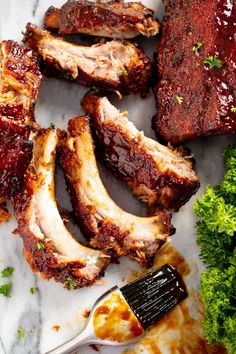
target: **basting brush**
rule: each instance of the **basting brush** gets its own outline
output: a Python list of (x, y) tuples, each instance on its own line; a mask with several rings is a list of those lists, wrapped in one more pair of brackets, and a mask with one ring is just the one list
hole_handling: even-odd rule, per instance
[(140, 338), (145, 332), (145, 330), (162, 318), (168, 312), (179, 303), (187, 297), (187, 292), (183, 281), (176, 269), (172, 266), (167, 264), (143, 277), (120, 288), (114, 287), (100, 297), (96, 302), (92, 310), (85, 328), (82, 333), (46, 354), (71, 354), (79, 348), (86, 345), (95, 344), (115, 346), (120, 346), (129, 344)]

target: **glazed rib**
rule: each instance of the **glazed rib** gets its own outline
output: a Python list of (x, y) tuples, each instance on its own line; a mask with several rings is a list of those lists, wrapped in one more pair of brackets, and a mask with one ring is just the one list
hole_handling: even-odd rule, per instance
[(31, 159), (32, 151), (32, 142), (29, 141), (30, 129), (29, 125), (34, 121), (34, 106), (36, 102), (40, 83), (42, 78), (39, 68), (37, 56), (32, 50), (23, 47), (12, 40), (0, 42), (0, 200), (5, 200), (12, 196), (21, 186), (24, 174)]
[(154, 12), (150, 9), (146, 7), (140, 2), (125, 2), (122, 0), (116, 0), (106, 1), (105, 3), (98, 1), (93, 2), (88, 0), (69, 0), (59, 9), (52, 6), (46, 12), (44, 21), (44, 25), (47, 30), (57, 32), (61, 34), (82, 33), (90, 35), (115, 38), (133, 38), (141, 34), (148, 37), (156, 35), (159, 31), (159, 24), (154, 18)]
[[(200, 0), (175, 1), (165, 0), (166, 15), (163, 25), (163, 32), (158, 53), (158, 67), (160, 80), (155, 91), (158, 112), (153, 121), (153, 125), (157, 135), (172, 143), (178, 143), (190, 140), (201, 136), (231, 134), (236, 133), (236, 48), (235, 38), (236, 28), (236, 6), (235, 1)], [(213, 67), (203, 61), (207, 59), (218, 65)]]
[(99, 148), (98, 150), (102, 157), (109, 167), (131, 187), (135, 195), (152, 207), (177, 209), (189, 200), (199, 187), (199, 181), (192, 168), (192, 162), (186, 155), (183, 148), (175, 149), (164, 146), (153, 140), (144, 136), (143, 132), (138, 131), (134, 125), (127, 118), (127, 113), (120, 113), (109, 101), (106, 97), (99, 96), (98, 94), (91, 92), (86, 94), (82, 101), (82, 105), (86, 113), (91, 115), (91, 122), (94, 129), (96, 140)]
[(39, 68), (37, 56), (31, 49), (22, 47), (12, 40), (0, 42), (0, 115), (10, 117), (23, 122), (28, 123), (34, 120), (34, 108), (38, 94), (39, 87), (42, 77)]
[(87, 236), (91, 239), (90, 244), (94, 247), (103, 249), (112, 250), (115, 256), (126, 255), (136, 260), (143, 266), (150, 266), (152, 263), (158, 249), (164, 244), (167, 237), (171, 234), (172, 230), (170, 219), (170, 215), (166, 212), (161, 212), (153, 217), (137, 217), (126, 212), (117, 206), (108, 194), (101, 180), (95, 159), (93, 143), (89, 125), (89, 118), (85, 116), (84, 117), (76, 118), (69, 121), (69, 136), (65, 139), (60, 148), (60, 157), (67, 182), (74, 210), (81, 228)]
[(24, 39), (25, 44), (37, 50), (43, 60), (46, 67), (46, 74), (56, 76), (73, 81), (86, 86), (98, 86), (108, 90), (116, 90), (126, 94), (140, 92), (143, 94), (147, 93), (152, 68), (151, 61), (144, 53), (141, 48), (131, 43), (125, 41), (115, 40), (109, 42), (97, 44), (90, 47), (76, 45), (66, 42), (60, 38), (55, 38), (47, 31), (42, 30), (32, 24), (28, 24)]
[(16, 122), (11, 119), (4, 117), (0, 116), (0, 196), (3, 200), (13, 196), (22, 185), (24, 173), (25, 173), (30, 162), (32, 155), (32, 142), (28, 140), (30, 131), (29, 127), (21, 123)]
[(71, 235), (65, 227), (57, 208), (54, 192), (54, 177), (56, 149), (58, 141), (58, 135), (56, 129), (40, 130), (34, 141), (33, 159), (25, 176), (24, 186), (20, 192), (14, 197), (15, 213), (18, 223), (18, 231), (23, 240), (25, 257), (34, 272), (46, 279), (54, 278), (56, 281), (61, 282), (66, 286), (73, 284), (73, 288), (92, 285), (103, 272), (109, 261), (109, 257), (104, 251), (97, 251), (86, 247), (78, 243)]

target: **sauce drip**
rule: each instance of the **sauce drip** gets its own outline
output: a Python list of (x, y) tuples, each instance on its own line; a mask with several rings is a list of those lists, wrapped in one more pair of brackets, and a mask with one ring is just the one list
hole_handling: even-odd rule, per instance
[(144, 330), (136, 317), (122, 296), (119, 292), (110, 295), (108, 299), (104, 301), (102, 305), (97, 308), (94, 314), (93, 325), (94, 323), (94, 330), (97, 337), (103, 340), (109, 340), (119, 342), (124, 342), (137, 337), (143, 334)]

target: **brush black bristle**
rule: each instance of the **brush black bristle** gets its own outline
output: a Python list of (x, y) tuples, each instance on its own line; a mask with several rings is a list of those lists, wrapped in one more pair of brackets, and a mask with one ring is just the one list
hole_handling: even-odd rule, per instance
[(145, 330), (162, 317), (180, 302), (187, 297), (187, 292), (183, 280), (175, 268), (170, 265), (164, 265), (162, 267), (138, 280), (128, 284), (120, 289), (125, 299), (136, 316)]

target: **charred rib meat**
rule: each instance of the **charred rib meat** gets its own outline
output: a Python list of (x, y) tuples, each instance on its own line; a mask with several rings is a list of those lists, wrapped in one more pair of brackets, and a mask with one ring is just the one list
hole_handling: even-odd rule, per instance
[(10, 117), (23, 122), (27, 123), (35, 119), (33, 110), (38, 94), (39, 87), (42, 77), (39, 68), (37, 56), (31, 49), (22, 47), (15, 42), (10, 40), (8, 41), (4, 41), (0, 43), (0, 115)]
[(32, 143), (28, 141), (30, 132), (28, 124), (34, 120), (34, 107), (36, 100), (41, 79), (37, 57), (31, 49), (24, 48), (12, 40), (0, 42), (0, 200), (4, 200), (12, 196), (20, 188), (24, 174), (31, 159), (32, 151)]
[(0, 197), (4, 199), (12, 196), (21, 186), (24, 174), (26, 171), (31, 159), (32, 153), (32, 142), (28, 141), (29, 134), (30, 130), (26, 125), (16, 122), (11, 119), (0, 116)]
[(143, 133), (137, 130), (133, 123), (128, 120), (125, 113), (120, 113), (109, 101), (106, 97), (100, 97), (96, 93), (90, 92), (83, 98), (82, 103), (86, 113), (91, 115), (91, 122), (94, 129), (99, 151), (109, 167), (133, 189), (134, 194), (151, 206), (157, 206), (163, 208), (168, 208), (177, 209), (182, 205), (189, 200), (192, 195), (196, 192), (199, 186), (199, 181), (193, 170), (191, 161), (185, 156), (185, 152), (182, 148), (176, 149), (164, 146), (157, 142), (149, 138), (145, 137)]
[(54, 177), (56, 148), (58, 140), (58, 135), (56, 129), (49, 129), (47, 130), (41, 130), (34, 141), (33, 159), (25, 176), (24, 187), (14, 198), (15, 212), (18, 223), (18, 231), (24, 242), (24, 254), (33, 271), (37, 273), (42, 277), (47, 279), (54, 278), (56, 281), (64, 283), (65, 287), (72, 288), (91, 285), (102, 273), (109, 261), (109, 257), (104, 251), (97, 251), (83, 246), (76, 241), (66, 229), (57, 208), (54, 192)]
[(62, 39), (51, 36), (49, 32), (42, 30), (31, 24), (28, 24), (24, 39), (25, 43), (32, 48), (36, 49), (46, 65), (46, 74), (52, 75), (71, 80), (83, 85), (88, 86), (94, 85), (107, 89), (116, 90), (126, 94), (140, 92), (144, 94), (147, 92), (152, 66), (150, 60), (144, 53), (141, 48), (131, 43), (125, 41), (115, 40), (109, 42), (97, 44), (90, 47), (76, 45), (66, 42)]
[(103, 249), (112, 250), (115, 256), (126, 255), (138, 261), (141, 265), (146, 266), (151, 265), (158, 249), (165, 241), (172, 231), (170, 220), (170, 215), (166, 212), (159, 212), (155, 217), (137, 217), (126, 212), (117, 206), (110, 197), (107, 192), (101, 181), (95, 158), (92, 138), (89, 125), (89, 118), (86, 116), (70, 120), (69, 125), (69, 135), (62, 144), (60, 157), (71, 197), (74, 210), (81, 228), (89, 238), (91, 238), (90, 244), (94, 247)]
[(172, 143), (178, 143), (196, 138), (200, 136), (229, 134), (236, 133), (236, 97), (235, 93), (236, 87), (236, 41), (235, 37), (236, 29), (236, 6), (235, 1), (219, 1), (197, 0), (179, 1), (165, 0), (166, 15), (163, 26), (163, 32), (158, 53), (158, 65), (160, 80), (155, 90), (158, 112), (153, 122), (157, 135)]
[(130, 2), (126, 3), (122, 0), (116, 0), (106, 1), (105, 3), (98, 1), (93, 2), (88, 0), (69, 0), (59, 9), (52, 6), (47, 10), (44, 21), (45, 28), (50, 31), (55, 31), (61, 34), (82, 33), (98, 36), (116, 38), (133, 38), (141, 34), (148, 37), (156, 35), (159, 31), (159, 24), (154, 18), (154, 14), (152, 10), (147, 8), (140, 2)]

